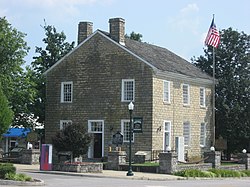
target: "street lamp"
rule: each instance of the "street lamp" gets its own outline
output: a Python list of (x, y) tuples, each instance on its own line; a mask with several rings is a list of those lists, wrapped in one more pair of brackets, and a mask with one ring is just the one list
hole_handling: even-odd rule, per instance
[(132, 157), (131, 152), (132, 136), (132, 114), (134, 107), (134, 105), (132, 101), (131, 101), (128, 106), (129, 114), (130, 114), (130, 118), (129, 133), (129, 166), (127, 174), (127, 176), (132, 176), (134, 175), (132, 171), (131, 160), (131, 155)]

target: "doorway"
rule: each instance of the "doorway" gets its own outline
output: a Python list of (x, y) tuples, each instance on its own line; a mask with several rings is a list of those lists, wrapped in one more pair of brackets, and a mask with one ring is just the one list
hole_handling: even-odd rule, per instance
[(171, 148), (171, 122), (169, 121), (164, 121), (164, 125), (162, 126), (164, 126), (163, 137), (163, 148), (164, 152), (166, 152), (168, 147)]
[(91, 142), (89, 146), (88, 154), (88, 158), (102, 158), (104, 155), (104, 121), (102, 120), (89, 120), (88, 123), (88, 132), (92, 134)]

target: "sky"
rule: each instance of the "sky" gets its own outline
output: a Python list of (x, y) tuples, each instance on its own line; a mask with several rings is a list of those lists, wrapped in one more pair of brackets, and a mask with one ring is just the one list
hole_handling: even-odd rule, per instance
[(29, 54), (25, 59), (27, 64), (31, 64), (33, 56), (39, 56), (35, 51), (35, 46), (44, 47), (42, 40), (45, 37), (43, 27), (45, 19), (47, 25), (54, 25), (58, 32), (63, 31), (67, 37), (66, 41), (70, 42), (77, 41), (77, 35), (78, 23), (81, 21), (89, 21), (93, 23), (93, 30), (102, 29), (100, 30), (109, 31), (108, 19), (119, 17), (125, 19), (125, 31), (128, 35), (133, 31), (143, 35), (142, 40), (145, 42), (166, 48), (189, 61), (193, 56), (197, 57), (204, 54), (203, 50), (204, 46), (204, 40), (206, 36), (214, 13), (215, 19), (215, 23), (218, 30), (227, 29), (231, 27), (239, 32), (243, 32), (250, 35), (250, 23), (248, 19), (250, 18), (250, 0), (244, 0), (231, 1), (225, 0), (167, 0), (124, 0), (0, 0), (0, 17), (6, 17), (9, 23), (18, 30), (27, 34), (25, 40), (30, 48)]

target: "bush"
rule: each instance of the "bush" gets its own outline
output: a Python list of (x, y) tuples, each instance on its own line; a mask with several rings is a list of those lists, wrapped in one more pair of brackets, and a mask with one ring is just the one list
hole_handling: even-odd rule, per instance
[(174, 175), (176, 175), (184, 177), (208, 177), (210, 178), (215, 177), (217, 176), (213, 173), (209, 171), (203, 171), (195, 169), (190, 169), (181, 171), (175, 173)]
[(243, 170), (245, 171), (242, 171), (240, 172), (244, 174), (248, 177), (250, 177), (250, 170)]
[(212, 170), (208, 170), (216, 174), (217, 177), (241, 177), (242, 175), (240, 171), (227, 170), (217, 169), (210, 169)]
[(12, 173), (8, 173), (5, 175), (5, 179), (9, 180), (22, 181), (31, 181), (32, 179), (32, 178), (24, 174), (18, 174)]
[(4, 179), (6, 174), (10, 174), (9, 173), (15, 174), (16, 173), (16, 169), (13, 164), (9, 163), (4, 163), (6, 164), (0, 164), (0, 179)]

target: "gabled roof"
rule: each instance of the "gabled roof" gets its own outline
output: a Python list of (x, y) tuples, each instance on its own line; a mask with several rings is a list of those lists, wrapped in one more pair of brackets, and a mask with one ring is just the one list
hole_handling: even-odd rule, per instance
[(198, 68), (189, 62), (177, 55), (167, 49), (153, 45), (146, 43), (140, 42), (126, 38), (125, 43), (125, 47), (129, 50), (135, 54), (139, 56), (149, 63), (151, 64), (159, 70), (164, 71), (180, 74), (195, 78), (210, 79), (212, 80), (212, 77), (207, 74), (203, 72)]
[(179, 74), (183, 77), (198, 79), (206, 79), (210, 82), (213, 78), (207, 74), (203, 72), (198, 68), (184, 59), (177, 55), (167, 49), (146, 43), (140, 42), (127, 38), (125, 38), (125, 46), (122, 45), (110, 38), (110, 34), (108, 32), (97, 30), (92, 34), (69, 53), (50, 68), (43, 74), (46, 74), (61, 62), (65, 58), (73, 53), (77, 49), (96, 34), (100, 34), (126, 51), (145, 63), (154, 69), (159, 71), (168, 73), (169, 71), (173, 74)]

